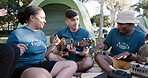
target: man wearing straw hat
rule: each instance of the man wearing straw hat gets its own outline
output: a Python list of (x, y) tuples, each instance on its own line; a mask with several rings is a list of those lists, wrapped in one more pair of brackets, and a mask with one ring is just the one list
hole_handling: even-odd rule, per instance
[(108, 72), (109, 72), (116, 69), (122, 69), (126, 70), (129, 69), (130, 62), (136, 60), (137, 60), (137, 54), (139, 50), (139, 49), (143, 44), (144, 46), (144, 37), (145, 37), (144, 33), (141, 32), (135, 29), (134, 28), (134, 24), (139, 22), (135, 19), (134, 13), (135, 14), (133, 11), (127, 10), (126, 11), (122, 11), (122, 12), (118, 14), (116, 21), (118, 25), (118, 27), (111, 30), (107, 37), (104, 41), (103, 43), (100, 43), (95, 46), (92, 50), (97, 51), (99, 49), (104, 50), (108, 50), (111, 46), (111, 49), (109, 53), (109, 55), (100, 54), (96, 54), (94, 58), (97, 63), (102, 69), (103, 71)]

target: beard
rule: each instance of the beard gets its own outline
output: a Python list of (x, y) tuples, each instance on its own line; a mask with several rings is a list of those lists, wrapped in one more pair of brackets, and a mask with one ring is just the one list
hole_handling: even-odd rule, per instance
[(126, 35), (130, 33), (130, 30), (126, 28), (121, 28), (123, 29), (119, 29), (119, 32), (124, 35)]

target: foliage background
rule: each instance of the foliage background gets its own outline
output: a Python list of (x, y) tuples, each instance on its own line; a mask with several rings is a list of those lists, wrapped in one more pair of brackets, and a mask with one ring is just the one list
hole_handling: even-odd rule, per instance
[(24, 2), (20, 0), (8, 0), (10, 1), (6, 0), (2, 0), (0, 3), (0, 8), (4, 8), (7, 9), (7, 16), (1, 17), (0, 18), (0, 27), (2, 30), (3, 31), (7, 31), (3, 33), (8, 34), (13, 30), (17, 28), (19, 22), (18, 21), (16, 17), (16, 16), (19, 10), (20, 11), (21, 10), (29, 4), (28, 2)]

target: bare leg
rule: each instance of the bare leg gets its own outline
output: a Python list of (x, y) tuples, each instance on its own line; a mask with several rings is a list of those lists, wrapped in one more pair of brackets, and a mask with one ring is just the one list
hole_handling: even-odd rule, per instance
[(78, 68), (78, 70), (76, 71), (81, 72), (85, 72), (89, 69), (92, 68), (94, 63), (92, 58), (88, 56), (84, 58), (82, 59), (84, 60), (77, 62)]
[(32, 67), (27, 69), (22, 73), (21, 78), (52, 78), (52, 76), (46, 69), (40, 68)]
[(58, 61), (54, 66), (51, 72), (52, 76), (56, 78), (71, 78), (76, 71), (77, 70), (77, 66), (75, 62), (73, 61)]
[(113, 66), (111, 65), (113, 65), (112, 61), (108, 56), (101, 54), (96, 54), (94, 58), (98, 65), (101, 67), (103, 71), (108, 72), (114, 70)]

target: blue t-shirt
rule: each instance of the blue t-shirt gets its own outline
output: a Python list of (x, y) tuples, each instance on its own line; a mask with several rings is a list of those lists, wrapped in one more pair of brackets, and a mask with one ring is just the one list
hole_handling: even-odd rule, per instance
[(44, 52), (46, 52), (46, 38), (44, 34), (41, 30), (35, 31), (33, 31), (29, 29), (26, 27), (21, 27), (17, 29), (12, 32), (11, 33), (6, 43), (14, 45), (16, 45), (20, 43), (21, 44), (28, 44), (28, 48), (25, 53), (21, 56), (20, 57), (18, 63), (16, 67), (24, 66), (24, 65), (37, 63), (43, 61), (44, 61)]
[[(54, 34), (55, 36), (57, 33), (58, 37), (63, 38), (70, 38), (72, 42), (79, 42), (85, 38), (90, 38), (90, 35), (88, 31), (80, 27), (78, 31), (76, 32), (71, 32), (68, 26), (64, 27)], [(76, 61), (79, 61), (83, 59), (84, 58), (80, 57), (77, 55), (69, 52), (69, 57), (65, 59)], [(83, 48), (81, 47), (76, 47), (76, 50), (80, 52), (84, 51), (83, 50)]]
[(135, 29), (133, 33), (131, 35), (127, 36), (122, 35), (119, 31), (118, 28), (115, 28), (111, 30), (104, 42), (106, 45), (107, 43), (107, 45), (112, 47), (109, 55), (112, 56), (114, 56), (125, 51), (128, 51), (135, 54), (138, 53), (139, 50), (142, 45), (144, 45), (144, 42), (145, 34)]

